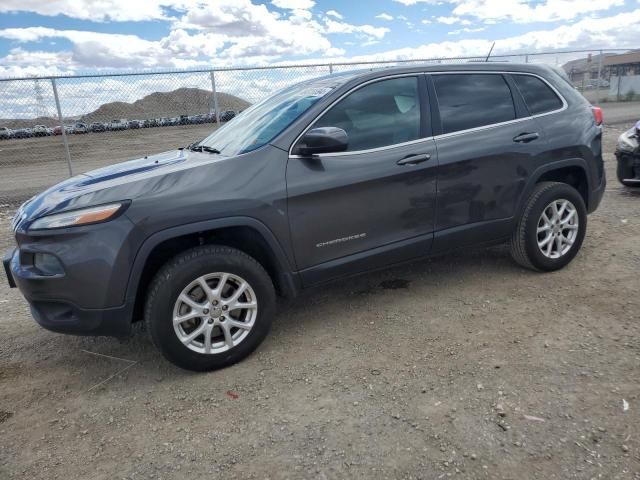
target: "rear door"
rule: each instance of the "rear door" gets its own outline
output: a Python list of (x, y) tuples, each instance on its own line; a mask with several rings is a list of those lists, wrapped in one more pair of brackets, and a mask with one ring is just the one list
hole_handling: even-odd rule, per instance
[[(434, 225), (437, 154), (431, 132), (425, 78), (421, 73), (374, 80), (358, 87), (335, 103), (308, 128), (336, 126), (345, 130), (349, 138), (349, 149), (344, 152), (317, 155), (311, 158), (289, 157), (287, 169), (288, 209), (291, 235), (298, 267), (307, 285), (340, 275), (339, 264), (350, 265), (349, 270), (359, 270), (351, 261), (359, 261), (362, 269), (374, 266), (365, 260), (376, 248), (395, 250), (394, 254), (376, 260), (383, 263), (402, 260), (408, 257), (429, 253)], [(411, 239), (412, 248), (402, 250), (398, 242)]]
[(535, 120), (529, 115), (519, 93), (508, 76), (500, 73), (477, 72), (430, 74), (430, 90), (437, 100), (434, 124), (439, 163), (438, 174), (438, 204), (436, 218), (434, 250), (445, 250), (450, 247), (471, 244), (507, 235), (511, 232), (512, 222), (519, 196), (545, 148), (544, 135)]

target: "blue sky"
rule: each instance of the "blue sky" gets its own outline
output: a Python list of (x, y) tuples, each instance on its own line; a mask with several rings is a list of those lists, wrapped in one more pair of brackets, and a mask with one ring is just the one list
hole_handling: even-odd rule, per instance
[(479, 55), (487, 52), (492, 42), (496, 41), (496, 53), (587, 48), (640, 48), (640, 0), (600, 0), (593, 2), (570, 0), (385, 0), (351, 1), (323, 0), (160, 0), (156, 2), (135, 0), (102, 0), (98, 2), (80, 2), (73, 0), (1, 0), (0, 5), (0, 77), (87, 72), (156, 69), (184, 69), (208, 66), (235, 66), (285, 63), (418, 58)]

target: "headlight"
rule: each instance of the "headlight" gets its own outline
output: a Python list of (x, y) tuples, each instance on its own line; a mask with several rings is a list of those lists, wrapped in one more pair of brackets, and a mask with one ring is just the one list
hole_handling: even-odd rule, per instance
[(633, 152), (638, 146), (638, 141), (635, 135), (634, 128), (621, 135), (618, 139), (616, 147), (619, 151), (629, 152)]
[(46, 216), (38, 219), (28, 228), (31, 230), (38, 230), (59, 228), (92, 224), (104, 222), (111, 219), (127, 207), (128, 202), (120, 202), (93, 207)]

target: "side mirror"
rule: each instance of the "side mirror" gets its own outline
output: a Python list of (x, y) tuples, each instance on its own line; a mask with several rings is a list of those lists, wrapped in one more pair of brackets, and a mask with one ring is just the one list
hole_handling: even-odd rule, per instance
[(308, 156), (324, 153), (342, 152), (348, 148), (348, 135), (343, 129), (335, 127), (323, 127), (310, 130), (299, 140), (292, 153), (297, 155)]

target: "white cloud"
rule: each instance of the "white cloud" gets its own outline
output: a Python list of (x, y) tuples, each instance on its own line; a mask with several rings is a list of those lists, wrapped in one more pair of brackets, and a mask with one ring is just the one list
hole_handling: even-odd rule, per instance
[(344, 18), (342, 14), (341, 14), (335, 10), (330, 10), (326, 12), (327, 17), (328, 16), (331, 16), (340, 20), (341, 20)]
[(84, 20), (99, 21), (111, 20), (118, 21), (135, 21), (159, 19), (167, 19), (162, 8), (171, 2), (165, 1), (151, 2), (153, 1), (111, 0), (89, 1), (67, 0), (50, 0), (46, 1), (34, 0), (1, 0), (0, 5), (0, 13), (24, 11), (47, 16), (65, 15), (70, 17)]
[(453, 6), (452, 13), (455, 16), (469, 15), (478, 19), (491, 21), (500, 20), (508, 20), (518, 23), (551, 22), (568, 21), (591, 13), (605, 11), (614, 6), (624, 5), (624, 0), (602, 0), (595, 2), (586, 2), (582, 0), (543, 0), (534, 2), (526, 0), (393, 0), (407, 6), (419, 4), (426, 4), (430, 5), (449, 4)]
[(486, 30), (486, 27), (482, 27), (474, 28), (465, 27), (460, 29), (454, 30), (447, 32), (448, 35), (458, 35), (464, 33), (477, 33)]
[(277, 7), (284, 9), (299, 10), (307, 10), (313, 8), (316, 2), (312, 0), (273, 0), (271, 3)]
[(468, 25), (472, 23), (468, 20), (459, 18), (460, 17), (452, 16), (441, 16), (436, 18), (436, 22), (450, 25), (454, 24), (459, 23), (463, 25)]
[(383, 12), (375, 17), (376, 18), (384, 20), (390, 21), (394, 19), (394, 17), (388, 14)]
[(350, 34), (363, 34), (376, 39), (380, 39), (384, 37), (384, 35), (390, 31), (387, 27), (376, 27), (369, 25), (354, 25), (344, 22), (340, 22), (329, 19), (325, 19), (325, 30), (327, 33)]

